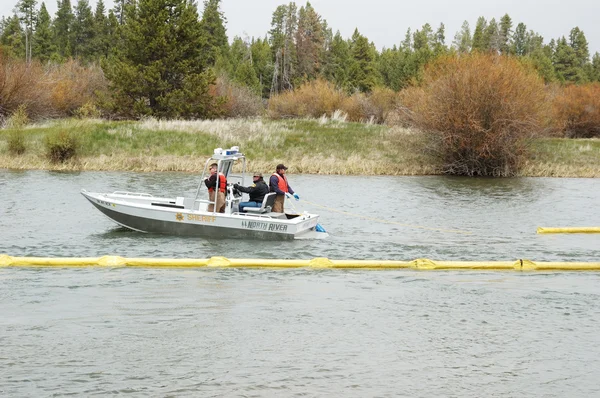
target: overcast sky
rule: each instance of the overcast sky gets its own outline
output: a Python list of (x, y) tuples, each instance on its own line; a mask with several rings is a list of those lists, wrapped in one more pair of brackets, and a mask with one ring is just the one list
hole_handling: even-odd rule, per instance
[[(511, 0), (497, 1), (473, 0), (415, 0), (411, 1), (373, 0), (314, 0), (310, 3), (334, 31), (339, 30), (344, 38), (349, 38), (356, 28), (379, 48), (390, 47), (402, 41), (408, 28), (414, 31), (421, 28), (423, 24), (428, 23), (436, 30), (442, 22), (446, 28), (446, 44), (451, 44), (455, 34), (461, 27), (463, 21), (468, 20), (472, 33), (479, 15), (489, 20), (494, 17), (498, 21), (507, 12), (513, 21), (513, 30), (519, 22), (525, 23), (528, 29), (543, 35), (545, 45), (553, 38), (564, 36), (568, 38), (570, 30), (577, 26), (584, 32), (589, 43), (590, 55), (600, 50), (600, 0)], [(234, 36), (249, 37), (264, 37), (270, 28), (272, 14), (278, 5), (290, 3), (289, 1), (273, 0), (221, 0), (221, 8), (227, 20), (227, 31), (230, 41)], [(0, 0), (0, 14), (10, 16), (17, 0)], [(54, 19), (57, 6), (56, 0), (46, 1), (46, 6)], [(113, 0), (104, 0), (108, 9), (113, 5)], [(203, 0), (198, 0), (200, 14), (202, 10)], [(88, 0), (94, 9), (97, 0)], [(307, 3), (301, 1), (295, 1), (299, 7)], [(77, 0), (71, 0), (72, 4), (76, 4)]]

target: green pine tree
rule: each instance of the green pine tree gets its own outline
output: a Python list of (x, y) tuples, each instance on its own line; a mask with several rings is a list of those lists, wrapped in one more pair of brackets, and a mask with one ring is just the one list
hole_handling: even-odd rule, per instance
[(483, 42), (484, 50), (489, 51), (493, 53), (499, 53), (501, 44), (500, 30), (499, 26), (495, 19), (496, 18), (492, 18), (486, 28), (484, 32), (483, 38)]
[(433, 46), (433, 50), (435, 57), (446, 53), (448, 50), (445, 43), (445, 26), (442, 22), (436, 32), (435, 31)]
[(207, 65), (212, 66), (216, 64), (218, 57), (225, 54), (228, 48), (228, 39), (226, 33), (225, 25), (226, 20), (219, 8), (221, 0), (206, 0), (204, 3), (204, 9), (200, 23), (200, 26), (204, 40), (201, 44), (201, 54)]
[(110, 29), (109, 20), (106, 14), (105, 6), (103, 0), (99, 0), (96, 4), (96, 7), (93, 16), (93, 28), (94, 30), (92, 42), (90, 46), (91, 50), (92, 58), (97, 59), (108, 56), (111, 45), (110, 36)]
[(432, 60), (434, 56), (434, 53), (432, 49), (434, 41), (434, 35), (430, 25), (427, 23), (419, 30), (415, 31), (413, 38), (413, 45), (414, 51), (409, 54), (405, 66), (405, 75), (411, 79), (419, 79), (422, 71), (426, 64)]
[(426, 23), (421, 30), (416, 30), (413, 36), (413, 48), (415, 51), (420, 50), (424, 50), (431, 51), (434, 39), (433, 38), (433, 31), (430, 24)]
[(73, 56), (86, 61), (91, 61), (93, 56), (95, 55), (94, 46), (96, 38), (95, 21), (91, 8), (87, 0), (78, 0), (75, 10), (72, 26), (73, 48)]
[(556, 72), (552, 63), (552, 59), (547, 55), (547, 51), (542, 48), (537, 48), (525, 58), (530, 61), (539, 74), (544, 80), (547, 84), (556, 80)]
[(349, 68), (351, 63), (350, 44), (343, 38), (338, 30), (326, 50), (324, 65), (322, 70), (322, 74), (325, 79), (333, 83), (337, 87), (346, 90), (350, 89), (348, 82), (349, 78)]
[(234, 77), (234, 81), (249, 88), (254, 94), (261, 95), (261, 89), (260, 82), (252, 65), (251, 58), (248, 58), (241, 62), (237, 67), (235, 71)]
[(70, 0), (58, 0), (58, 9), (52, 27), (52, 36), (54, 39), (54, 44), (57, 50), (58, 56), (63, 59), (72, 56), (73, 42), (73, 36), (72, 27), (74, 16), (71, 8), (71, 4)]
[(583, 31), (576, 27), (571, 30), (569, 37), (569, 44), (575, 52), (579, 66), (582, 67), (589, 63), (589, 57), (590, 57), (587, 40)]
[(215, 117), (220, 113), (219, 102), (209, 92), (210, 87), (215, 81), (214, 74), (207, 69), (207, 60), (202, 57), (201, 44), (206, 43), (207, 39), (202, 37), (196, 6), (187, 0), (140, 0), (136, 7), (126, 7), (125, 23), (122, 27), (122, 37), (115, 55), (102, 65), (113, 91), (115, 109), (124, 116), (137, 116), (150, 115), (161, 118), (198, 118)]
[(349, 86), (361, 92), (370, 92), (376, 85), (378, 81), (377, 71), (375, 67), (376, 51), (373, 45), (369, 42), (367, 38), (359, 33), (357, 28), (352, 37), (352, 41), (350, 49), (352, 57), (351, 62), (351, 66), (349, 72)]
[(598, 52), (597, 52), (593, 55), (592, 60), (592, 66), (590, 80), (593, 81), (600, 82), (600, 53)]
[(513, 37), (512, 48), (511, 52), (518, 56), (523, 56), (527, 54), (527, 38), (528, 40), (526, 24), (522, 23), (519, 23), (516, 28)]
[(382, 83), (387, 87), (395, 91), (399, 91), (409, 85), (410, 79), (415, 76), (407, 76), (405, 66), (409, 60), (406, 58), (410, 57), (410, 53), (405, 52), (402, 48), (397, 48), (395, 46), (391, 49), (384, 49), (379, 57), (378, 64), (379, 74), (381, 75)]
[(298, 85), (306, 81), (315, 79), (320, 72), (322, 65), (324, 54), (325, 33), (323, 30), (323, 22), (320, 15), (314, 9), (308, 1), (305, 7), (301, 7), (299, 11), (298, 24), (298, 28), (296, 32), (296, 52), (298, 56), (297, 73), (300, 80), (297, 84)]
[[(534, 31), (530, 30), (527, 35), (527, 53), (531, 54), (537, 51), (537, 50), (541, 50), (545, 51), (547, 56), (551, 59), (553, 52), (548, 52), (544, 45), (544, 38), (540, 35)], [(554, 49), (554, 46), (551, 47)]]
[(41, 5), (37, 20), (33, 37), (33, 55), (43, 62), (49, 61), (56, 50), (52, 35), (51, 22), (51, 18), (46, 8), (45, 3), (42, 2)]
[(5, 52), (8, 56), (17, 58), (19, 57), (24, 58), (25, 52), (25, 37), (18, 15), (14, 15), (6, 19), (0, 38), (0, 43), (3, 47)]
[(263, 98), (268, 98), (273, 77), (274, 66), (272, 57), (272, 53), (267, 37), (261, 40), (260, 38), (252, 41), (250, 47), (252, 55), (252, 65), (255, 71), (255, 73), (259, 81), (260, 93)]
[(120, 32), (120, 27), (118, 19), (113, 10), (109, 10), (107, 20), (107, 27), (108, 27), (106, 47), (106, 56), (109, 56), (115, 52), (122, 46), (121, 42), (122, 36)]
[(233, 81), (241, 85), (249, 87), (253, 92), (260, 95), (261, 91), (260, 82), (253, 67), (253, 61), (252, 52), (250, 48), (250, 44), (243, 41), (240, 37), (236, 36), (233, 41), (229, 49), (229, 60), (227, 73), (231, 76)]
[(489, 47), (484, 36), (487, 28), (487, 20), (483, 17), (479, 17), (473, 34), (472, 43), (472, 50), (481, 52), (488, 51)]
[(470, 29), (468, 21), (465, 20), (462, 25), (460, 31), (456, 33), (453, 43), (453, 47), (460, 53), (468, 53), (471, 51), (472, 43), (472, 38)]
[(554, 53), (553, 61), (553, 65), (555, 69), (557, 79), (561, 82), (575, 82), (580, 83), (586, 80), (583, 70), (580, 65), (580, 61), (575, 50), (568, 44), (566, 39), (563, 37), (557, 41), (556, 49)]
[(509, 54), (512, 46), (512, 35), (513, 37), (512, 24), (513, 26), (512, 20), (508, 14), (506, 14), (500, 19), (499, 30), (499, 49), (502, 54), (507, 55)]
[(37, 20), (37, 13), (36, 9), (37, 1), (35, 0), (20, 0), (17, 2), (16, 9), (24, 28), (25, 40), (25, 58), (27, 62), (31, 61), (33, 47), (32, 42), (33, 31)]

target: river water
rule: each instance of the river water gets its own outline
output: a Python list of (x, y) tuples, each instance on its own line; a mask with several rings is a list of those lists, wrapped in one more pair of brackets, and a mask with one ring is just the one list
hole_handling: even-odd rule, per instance
[[(596, 273), (540, 273), (398, 270), (394, 271), (194, 269), (60, 268), (0, 268), (0, 395), (12, 397), (118, 395), (133, 396), (332, 396), (585, 397), (600, 395), (597, 377), (600, 371), (600, 275)], [(290, 175), (290, 183), (302, 198), (294, 207), (321, 213), (321, 223), (331, 235), (327, 240), (282, 242), (189, 238), (148, 235), (123, 230), (104, 217), (78, 193), (81, 188), (96, 191), (129, 190), (171, 196), (195, 193), (198, 176), (178, 173), (70, 173), (0, 170), (0, 252), (14, 256), (83, 257), (118, 255), (125, 257), (204, 258), (218, 255), (234, 258), (267, 258), (394, 259), (475, 260), (600, 261), (600, 235), (535, 235), (537, 226), (600, 226), (600, 179), (472, 179), (437, 177), (354, 177)]]

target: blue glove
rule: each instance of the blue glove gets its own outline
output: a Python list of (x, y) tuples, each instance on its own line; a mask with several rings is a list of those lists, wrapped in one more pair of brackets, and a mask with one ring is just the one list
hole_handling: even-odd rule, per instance
[(298, 194), (294, 193), (293, 196), (297, 201), (300, 199)]

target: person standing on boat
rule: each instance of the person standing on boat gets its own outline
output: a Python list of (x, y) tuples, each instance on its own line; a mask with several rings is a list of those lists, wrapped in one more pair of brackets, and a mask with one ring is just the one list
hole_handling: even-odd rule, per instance
[[(217, 173), (218, 163), (212, 163), (209, 168), (211, 175), (204, 180), (205, 184), (208, 189), (209, 195), (209, 200), (214, 203), (209, 204), (208, 209), (209, 213), (214, 211), (215, 194), (216, 192), (216, 208), (219, 213), (225, 213), (225, 195), (227, 184), (226, 176), (222, 173)], [(217, 182), (218, 184), (218, 190), (217, 187)]]
[(276, 193), (276, 198), (273, 207), (272, 211), (282, 213), (284, 212), (284, 203), (285, 197), (290, 197), (293, 195), (296, 200), (299, 200), (299, 197), (290, 186), (285, 175), (286, 173), (287, 167), (282, 164), (278, 164), (276, 167), (276, 172), (271, 175), (270, 180), (270, 191)]
[(234, 184), (234, 188), (235, 188), (242, 192), (249, 194), (249, 202), (241, 202), (239, 205), (239, 212), (245, 212), (245, 208), (249, 207), (253, 207), (260, 208), (262, 204), (264, 198), (270, 191), (269, 187), (264, 180), (262, 173), (254, 173), (253, 178), (254, 184), (248, 187), (244, 187), (238, 184)]

